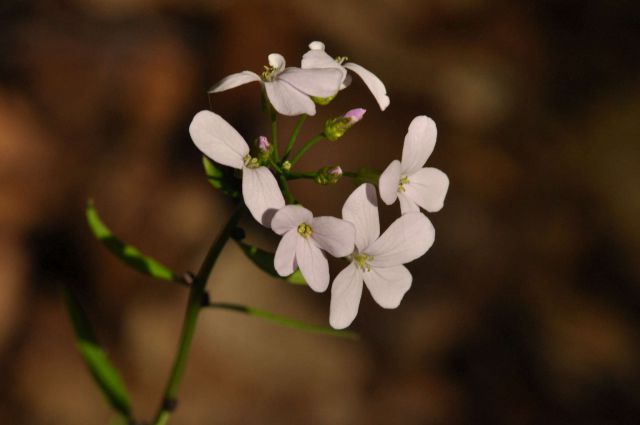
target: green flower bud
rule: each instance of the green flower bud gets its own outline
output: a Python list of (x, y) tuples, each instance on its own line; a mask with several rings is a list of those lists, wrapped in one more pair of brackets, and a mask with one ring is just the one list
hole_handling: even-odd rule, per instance
[(334, 184), (339, 181), (343, 174), (342, 170), (340, 166), (328, 166), (320, 169), (317, 174), (315, 178), (315, 182), (319, 184), (324, 185)]
[(348, 129), (360, 121), (366, 112), (366, 110), (362, 108), (357, 108), (347, 112), (343, 116), (328, 120), (325, 122), (324, 135), (329, 141), (335, 141), (344, 135)]

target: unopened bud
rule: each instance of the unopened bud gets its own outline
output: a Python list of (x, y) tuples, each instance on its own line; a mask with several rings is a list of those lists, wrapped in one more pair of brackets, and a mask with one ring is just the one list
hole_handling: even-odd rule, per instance
[(357, 108), (349, 111), (342, 116), (329, 120), (325, 122), (324, 134), (327, 139), (331, 141), (335, 141), (344, 135), (346, 131), (362, 119), (367, 110), (361, 108)]
[(266, 136), (259, 136), (257, 143), (258, 149), (263, 153), (268, 152), (271, 146)]
[(289, 171), (291, 169), (292, 165), (290, 161), (286, 160), (282, 163), (282, 169), (286, 171)]
[(315, 182), (322, 185), (334, 184), (338, 182), (342, 176), (343, 172), (340, 166), (327, 166), (319, 170), (315, 178)]

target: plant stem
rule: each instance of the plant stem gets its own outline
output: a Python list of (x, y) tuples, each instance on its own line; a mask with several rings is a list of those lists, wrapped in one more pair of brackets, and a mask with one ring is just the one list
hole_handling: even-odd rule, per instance
[(276, 162), (279, 162), (278, 134), (277, 115), (270, 102), (267, 99), (267, 101), (271, 123), (271, 132), (272, 142), (274, 147), (273, 152), (274, 158)]
[(297, 139), (299, 133), (305, 121), (308, 116), (304, 113), (299, 119), (295, 127), (291, 137), (285, 151), (283, 156), (283, 160), (287, 159)]
[(153, 422), (154, 425), (163, 425), (167, 423), (175, 406), (179, 386), (184, 373), (197, 322), (198, 316), (203, 304), (206, 284), (215, 263), (239, 220), (244, 208), (243, 204), (239, 204), (234, 212), (211, 246), (191, 286), (189, 299), (184, 318), (181, 335), (176, 355), (168, 382), (164, 393), (162, 402)]
[(311, 147), (324, 138), (324, 133), (320, 133), (308, 141), (306, 143), (297, 153), (291, 161), (290, 160), (292, 167)]
[(306, 179), (315, 179), (319, 173), (315, 172), (309, 172), (301, 173), (291, 172), (286, 175), (287, 180)]
[(287, 179), (284, 174), (280, 174), (278, 177), (281, 183), (282, 189), (286, 199), (287, 203), (292, 204), (296, 203), (297, 202), (295, 199), (288, 186)]

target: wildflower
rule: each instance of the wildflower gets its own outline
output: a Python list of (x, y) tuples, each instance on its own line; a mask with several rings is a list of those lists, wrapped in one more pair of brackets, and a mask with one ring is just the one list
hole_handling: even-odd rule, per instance
[(412, 284), (412, 276), (408, 269), (403, 265), (424, 255), (433, 244), (435, 236), (435, 231), (429, 219), (420, 212), (405, 214), (392, 223), (381, 236), (375, 187), (367, 182), (357, 188), (345, 202), (342, 212), (343, 218), (355, 226), (355, 250), (349, 257), (351, 263), (335, 277), (331, 292), (330, 325), (338, 330), (350, 325), (357, 315), (364, 282), (374, 299), (381, 307), (389, 309), (396, 308)]
[(319, 41), (315, 41), (309, 44), (310, 50), (303, 55), (301, 67), (304, 69), (327, 68), (339, 69), (345, 71), (340, 88), (341, 90), (347, 87), (351, 81), (351, 77), (345, 73), (347, 69), (355, 73), (362, 79), (373, 95), (382, 111), (383, 111), (390, 105), (390, 100), (387, 95), (385, 86), (379, 78), (362, 66), (352, 62), (348, 62), (348, 57), (338, 57), (334, 59), (325, 52), (325, 44)]
[(264, 226), (269, 227), (274, 213), (285, 205), (285, 201), (275, 178), (269, 169), (261, 165), (258, 158), (251, 157), (248, 144), (237, 131), (220, 116), (210, 111), (204, 110), (197, 113), (190, 124), (189, 131), (192, 139), (200, 151), (213, 160), (219, 163), (233, 168), (242, 170), (242, 190), (244, 201), (253, 217)]
[(302, 69), (294, 67), (285, 68), (286, 64), (283, 55), (273, 53), (268, 56), (269, 65), (260, 76), (252, 71), (244, 71), (227, 76), (212, 87), (209, 92), (215, 93), (231, 89), (252, 82), (259, 81), (263, 86), (267, 96), (276, 111), (284, 115), (293, 116), (302, 114), (315, 115), (315, 105), (309, 96), (320, 97), (332, 97), (338, 92), (340, 84), (347, 72), (339, 69)]
[(379, 179), (380, 198), (389, 206), (399, 199), (402, 213), (415, 212), (421, 207), (429, 212), (436, 212), (442, 208), (449, 185), (449, 180), (446, 174), (438, 169), (429, 167), (423, 167), (435, 147), (437, 132), (436, 126), (433, 120), (425, 116), (417, 116), (411, 123), (405, 137), (401, 161), (395, 160), (384, 170)]
[(354, 246), (354, 225), (348, 222), (334, 217), (325, 216), (314, 218), (312, 213), (307, 209), (299, 205), (287, 205), (276, 213), (272, 221), (272, 229), (278, 234), (283, 236), (275, 252), (274, 264), (276, 271), (282, 276), (290, 276), (298, 267), (311, 289), (317, 292), (322, 292), (327, 289), (330, 279), (328, 262), (322, 251), (326, 251), (333, 256), (342, 257), (352, 253)]
[(323, 133), (326, 139), (332, 141), (336, 141), (346, 133), (350, 128), (361, 120), (366, 112), (366, 110), (362, 108), (357, 108), (349, 111), (342, 116), (327, 120), (325, 124)]

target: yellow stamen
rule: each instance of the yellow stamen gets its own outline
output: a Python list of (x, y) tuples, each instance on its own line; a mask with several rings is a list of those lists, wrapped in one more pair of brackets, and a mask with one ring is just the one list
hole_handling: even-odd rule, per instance
[(304, 239), (309, 238), (313, 233), (312, 227), (305, 223), (303, 223), (298, 226), (297, 231)]

